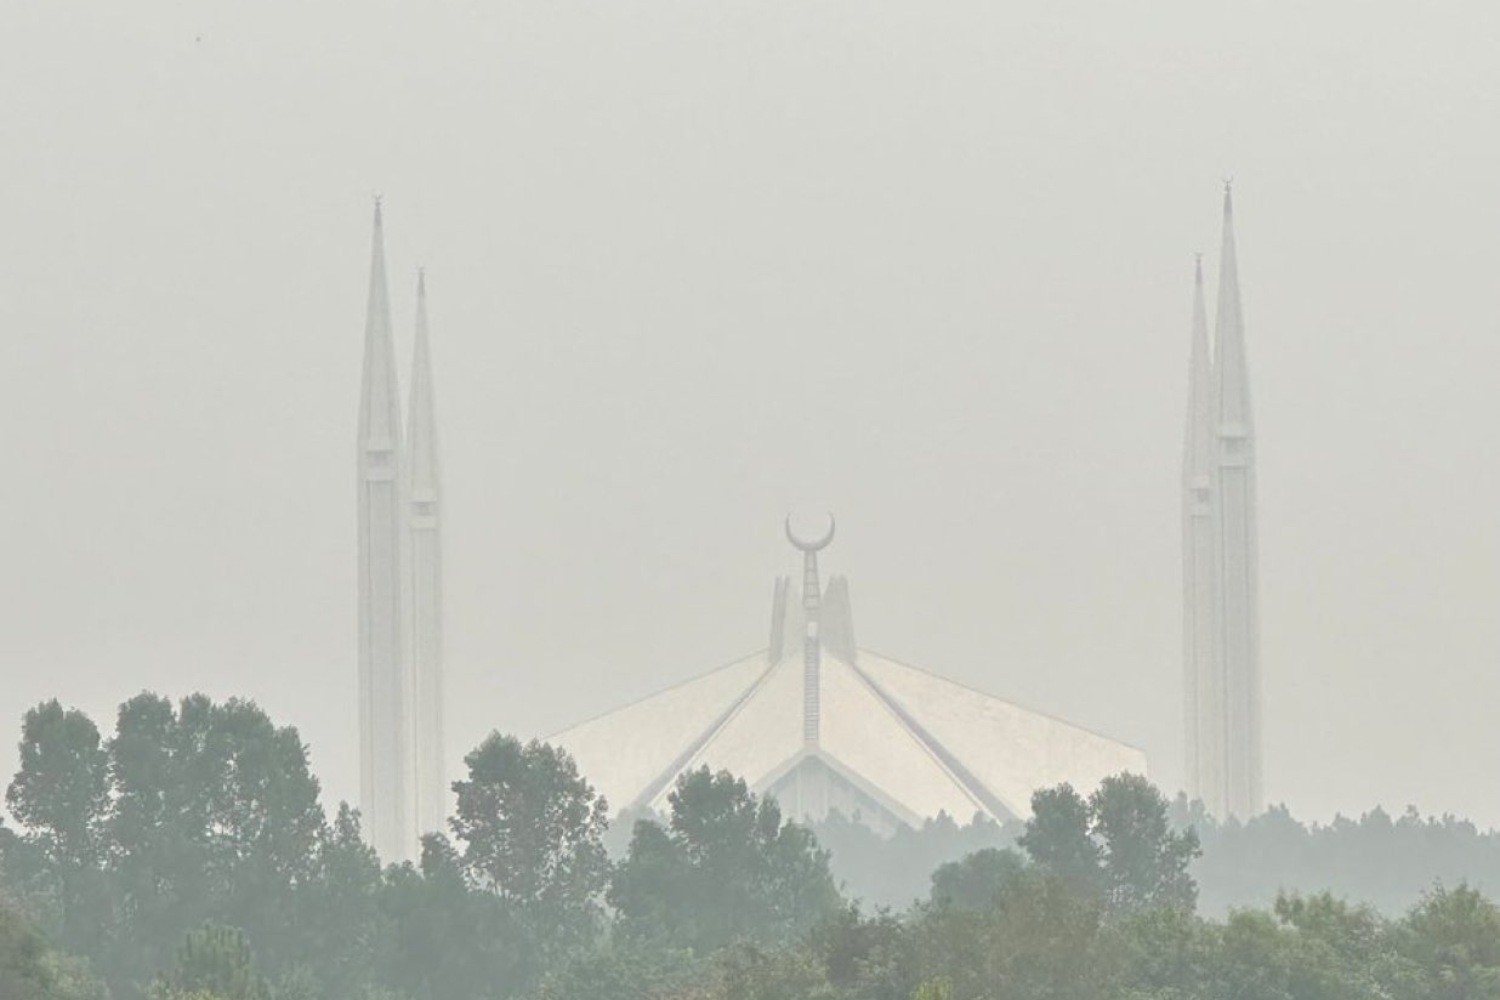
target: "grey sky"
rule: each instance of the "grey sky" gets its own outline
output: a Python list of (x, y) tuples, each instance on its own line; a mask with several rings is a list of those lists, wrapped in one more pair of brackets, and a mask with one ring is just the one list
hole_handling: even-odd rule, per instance
[(1193, 251), (1216, 269), (1220, 179), (1233, 174), (1258, 435), (1268, 796), (1312, 817), (1408, 803), (1500, 824), (1493, 774), (1500, 765), (1500, 472), (1495, 234), (1500, 225), (1500, 9), (1493, 3), (1154, 4), (838, 2), (462, 3), (92, 3), (0, 0), (0, 411), (8, 478), (0, 502), (0, 772), (11, 773), (19, 714), (53, 694), (104, 717), (139, 689), (248, 695), (303, 732), (331, 797), (356, 796), (354, 437), (372, 192), (383, 192), (404, 378), (417, 264), (427, 265), (448, 504), (449, 750), (455, 761), (491, 728), (538, 736), (727, 661), (765, 643), (773, 576), (799, 566), (779, 531), (786, 510), (838, 512), (841, 531), (823, 566), (849, 575), (860, 643), (1144, 746), (1167, 786), (1180, 774), (1179, 479)]

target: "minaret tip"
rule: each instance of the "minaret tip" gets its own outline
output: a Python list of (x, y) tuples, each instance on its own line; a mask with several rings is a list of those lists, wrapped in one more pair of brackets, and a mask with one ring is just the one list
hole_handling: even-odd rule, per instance
[(417, 276), (418, 280), (417, 287), (417, 293), (419, 297), (425, 297), (426, 290), (425, 285), (425, 266), (419, 266), (417, 269)]

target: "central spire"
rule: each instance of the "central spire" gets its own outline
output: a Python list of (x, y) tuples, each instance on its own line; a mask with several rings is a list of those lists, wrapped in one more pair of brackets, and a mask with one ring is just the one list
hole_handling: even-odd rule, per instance
[(820, 741), (821, 595), (817, 559), (817, 553), (830, 544), (835, 534), (835, 521), (830, 513), (827, 532), (819, 540), (807, 541), (799, 538), (792, 530), (790, 515), (786, 521), (786, 535), (791, 544), (804, 554), (803, 608), (805, 625), (804, 658), (803, 741), (806, 747), (817, 747)]

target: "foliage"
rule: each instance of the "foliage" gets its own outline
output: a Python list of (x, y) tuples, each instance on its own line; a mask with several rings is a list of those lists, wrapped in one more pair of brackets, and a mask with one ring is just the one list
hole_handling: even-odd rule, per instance
[(876, 832), (856, 819), (835, 812), (810, 828), (818, 840), (830, 853), (830, 867), (836, 881), (845, 893), (869, 906), (905, 909), (928, 894), (930, 874), (941, 866), (987, 848), (1002, 849), (1014, 846), (1022, 827), (1018, 822), (1002, 825), (979, 814), (962, 826), (944, 813), (915, 828), (900, 828), (888, 836)]
[(987, 848), (943, 865), (932, 874), (931, 900), (937, 905), (972, 910), (983, 910), (995, 905), (1001, 895), (1021, 877), (1027, 861), (1014, 850)]
[(669, 798), (671, 814), (667, 829), (647, 820), (638, 820), (627, 856), (619, 867), (610, 890), (609, 901), (619, 911), (621, 935), (637, 941), (657, 940), (701, 954), (737, 942), (781, 943), (805, 931), (839, 907), (839, 897), (828, 867), (828, 856), (806, 828), (784, 820), (774, 799), (752, 796), (743, 780), (703, 768), (682, 774)]
[(179, 950), (175, 966), (152, 987), (152, 1000), (189, 1000), (205, 995), (224, 1000), (271, 1000), (268, 982), (255, 969), (248, 943), (240, 929), (211, 925), (189, 934)]
[(1159, 908), (1192, 911), (1198, 890), (1187, 869), (1200, 850), (1195, 832), (1173, 830), (1168, 819), (1168, 802), (1154, 786), (1140, 776), (1124, 774), (1107, 778), (1086, 801), (1067, 784), (1037, 791), (1032, 799), (1033, 816), (1018, 842), (1039, 868), (1081, 895), (1100, 895), (1111, 913), (1128, 914)]
[(85, 960), (56, 952), (48, 947), (41, 935), (15, 912), (0, 903), (0, 996), (7, 1000), (108, 1000), (108, 994), (103, 983), (94, 974)]
[[(381, 866), (347, 805), (327, 822), (300, 738), (247, 702), (142, 695), (122, 705), (109, 737), (81, 713), (49, 701), (25, 716), (19, 770), (6, 795), (16, 826), (0, 826), (0, 1000), (141, 1000), (148, 986), (154, 1000), (867, 1000), (1500, 1000), (1500, 911), (1464, 874), (1500, 885), (1500, 839), (1456, 820), (1381, 813), (1309, 828), (1279, 808), (1246, 824), (1216, 822), (1182, 800), (1172, 807), (1141, 777), (1110, 777), (1088, 798), (1065, 785), (1038, 791), (1025, 829), (940, 819), (885, 839), (835, 815), (820, 826), (843, 860), (731, 774), (691, 771), (672, 789), (670, 816), (636, 821), (616, 869), (604, 851), (607, 808), (561, 750), (494, 735), (469, 755), (451, 833), (426, 837), (420, 863)], [(899, 909), (866, 910), (839, 897), (831, 864), (896, 899)], [(1367, 884), (1374, 906), (1345, 901)], [(1250, 898), (1257, 906), (1225, 912), (1226, 900)], [(1198, 878), (1209, 903), (1195, 907)]]
[(578, 773), (575, 762), (564, 752), (536, 741), (527, 744), (496, 733), (467, 756), (468, 778), (454, 784), (458, 808), (451, 823), (455, 838), (463, 846), (458, 859), (470, 884), (486, 889), (521, 911), (528, 925), (544, 932), (547, 939), (572, 947), (590, 941), (602, 917), (601, 901), (612, 870), (601, 838), (608, 824), (608, 805)]
[(1451, 816), (1423, 817), (1411, 808), (1395, 817), (1378, 808), (1352, 819), (1340, 817), (1327, 824), (1303, 824), (1280, 805), (1247, 822), (1218, 822), (1179, 796), (1171, 811), (1174, 827), (1194, 827), (1202, 842), (1202, 855), (1190, 869), (1201, 890), (1199, 908), (1204, 914), (1221, 918), (1234, 908), (1270, 908), (1282, 888), (1308, 894), (1324, 892), (1360, 899), (1388, 917), (1399, 917), (1421, 900), (1434, 883), (1457, 884), (1463, 880), (1491, 892), (1500, 890), (1500, 832), (1479, 830), (1473, 824)]

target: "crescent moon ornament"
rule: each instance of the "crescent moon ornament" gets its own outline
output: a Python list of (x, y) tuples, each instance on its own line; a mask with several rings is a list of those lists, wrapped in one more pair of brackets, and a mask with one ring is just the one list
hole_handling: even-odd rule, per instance
[(834, 538), (836, 526), (834, 517), (830, 511), (828, 516), (829, 522), (827, 531), (823, 537), (815, 541), (810, 542), (798, 538), (792, 528), (791, 515), (788, 514), (785, 523), (786, 538), (796, 548), (804, 552), (816, 552), (828, 546)]

